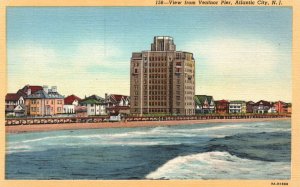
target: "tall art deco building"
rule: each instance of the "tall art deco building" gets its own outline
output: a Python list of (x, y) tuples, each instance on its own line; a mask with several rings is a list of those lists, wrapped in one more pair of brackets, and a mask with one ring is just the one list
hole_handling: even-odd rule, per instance
[(194, 115), (195, 113), (194, 103), (195, 87), (195, 61), (192, 53), (189, 52), (177, 51), (172, 37), (164, 36), (156, 36), (153, 43), (151, 45), (151, 50), (149, 51), (136, 52), (132, 53), (130, 71), (130, 78), (131, 114), (136, 114), (138, 115), (162, 113), (167, 114)]

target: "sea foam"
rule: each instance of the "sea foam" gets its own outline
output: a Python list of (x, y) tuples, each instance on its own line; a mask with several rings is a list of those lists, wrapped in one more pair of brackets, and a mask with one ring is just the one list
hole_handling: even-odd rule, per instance
[(145, 178), (148, 179), (254, 179), (288, 179), (290, 171), (290, 164), (286, 162), (272, 162), (258, 161), (240, 158), (230, 154), (227, 152), (206, 152), (204, 153), (194, 154), (186, 156), (179, 156), (167, 162), (163, 165), (154, 171), (148, 174)]

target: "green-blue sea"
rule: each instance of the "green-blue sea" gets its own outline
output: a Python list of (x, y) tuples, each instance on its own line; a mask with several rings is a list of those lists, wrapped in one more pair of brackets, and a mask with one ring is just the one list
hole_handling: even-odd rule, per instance
[(189, 125), (133, 128), (118, 128), (56, 131), (13, 134), (8, 134), (6, 141), (6, 179), (105, 179), (236, 179), (290, 179), (291, 171), (291, 120), (281, 120), (279, 121), (233, 123), (216, 123)]

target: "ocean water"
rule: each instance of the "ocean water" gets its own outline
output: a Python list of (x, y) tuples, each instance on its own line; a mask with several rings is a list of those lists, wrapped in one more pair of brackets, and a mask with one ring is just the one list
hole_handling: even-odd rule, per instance
[(14, 134), (7, 135), (6, 148), (6, 179), (105, 179), (215, 179), (290, 179), (291, 173), (291, 120), (260, 122), (209, 124), (152, 127), (95, 129), (85, 130), (71, 130)]

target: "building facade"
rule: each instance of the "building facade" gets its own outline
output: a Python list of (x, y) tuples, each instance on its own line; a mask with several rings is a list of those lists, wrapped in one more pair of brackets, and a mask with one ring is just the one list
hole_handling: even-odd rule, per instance
[(229, 112), (229, 101), (225, 100), (217, 100), (219, 101), (215, 101), (216, 109), (216, 113), (219, 114), (228, 114)]
[(194, 99), (195, 103), (195, 113), (198, 114), (208, 114), (215, 113), (215, 104), (214, 100), (212, 96), (202, 95), (195, 95)]
[(8, 93), (5, 98), (5, 112), (6, 116), (10, 116), (21, 117), (25, 115), (25, 100), (23, 96), (19, 94), (15, 93)]
[(278, 114), (279, 112), (280, 114), (283, 113), (287, 113), (288, 112), (287, 108), (288, 109), (287, 105), (288, 104), (282, 101), (278, 101), (274, 103), (274, 106)]
[(106, 109), (106, 113), (109, 115), (116, 115), (123, 114), (128, 115), (130, 112), (130, 97), (126, 95), (112, 94), (108, 95), (106, 92), (105, 97)]
[(255, 104), (256, 103), (252, 101), (248, 101), (247, 103), (246, 101), (246, 112), (249, 113), (253, 113), (253, 108)]
[(48, 86), (43, 86), (43, 90), (39, 90), (27, 96), (25, 100), (26, 110), (28, 116), (51, 116), (61, 114), (63, 113), (64, 99), (64, 97), (57, 92), (57, 87), (52, 85), (51, 89), (48, 89)]
[(175, 45), (172, 37), (162, 36), (156, 36), (153, 43), (151, 45), (151, 50), (149, 51), (136, 52), (132, 53), (130, 69), (130, 113), (138, 115), (162, 113), (168, 114), (189, 115), (194, 115), (195, 113), (194, 105), (195, 85), (195, 61), (192, 53), (188, 52), (176, 51), (176, 45)]
[(79, 105), (79, 101), (82, 99), (74, 95), (69, 95), (71, 96), (66, 96), (68, 97), (64, 98), (64, 113), (67, 114), (75, 114), (76, 110), (75, 112), (76, 105), (77, 106)]
[[(271, 113), (275, 110), (270, 110), (272, 107), (272, 103), (267, 101), (261, 100), (257, 102), (256, 102), (253, 107), (253, 113), (263, 114), (266, 113)], [(275, 109), (276, 111), (276, 106)]]
[(104, 100), (105, 99), (101, 97), (96, 95), (91, 95), (93, 96), (85, 97), (87, 98), (81, 100), (79, 103), (80, 106), (85, 106), (87, 111), (87, 115), (89, 116), (106, 115), (106, 108)]
[(245, 101), (235, 100), (234, 101), (230, 101), (229, 106), (229, 113), (232, 114), (239, 113), (237, 114), (246, 113), (246, 103)]

